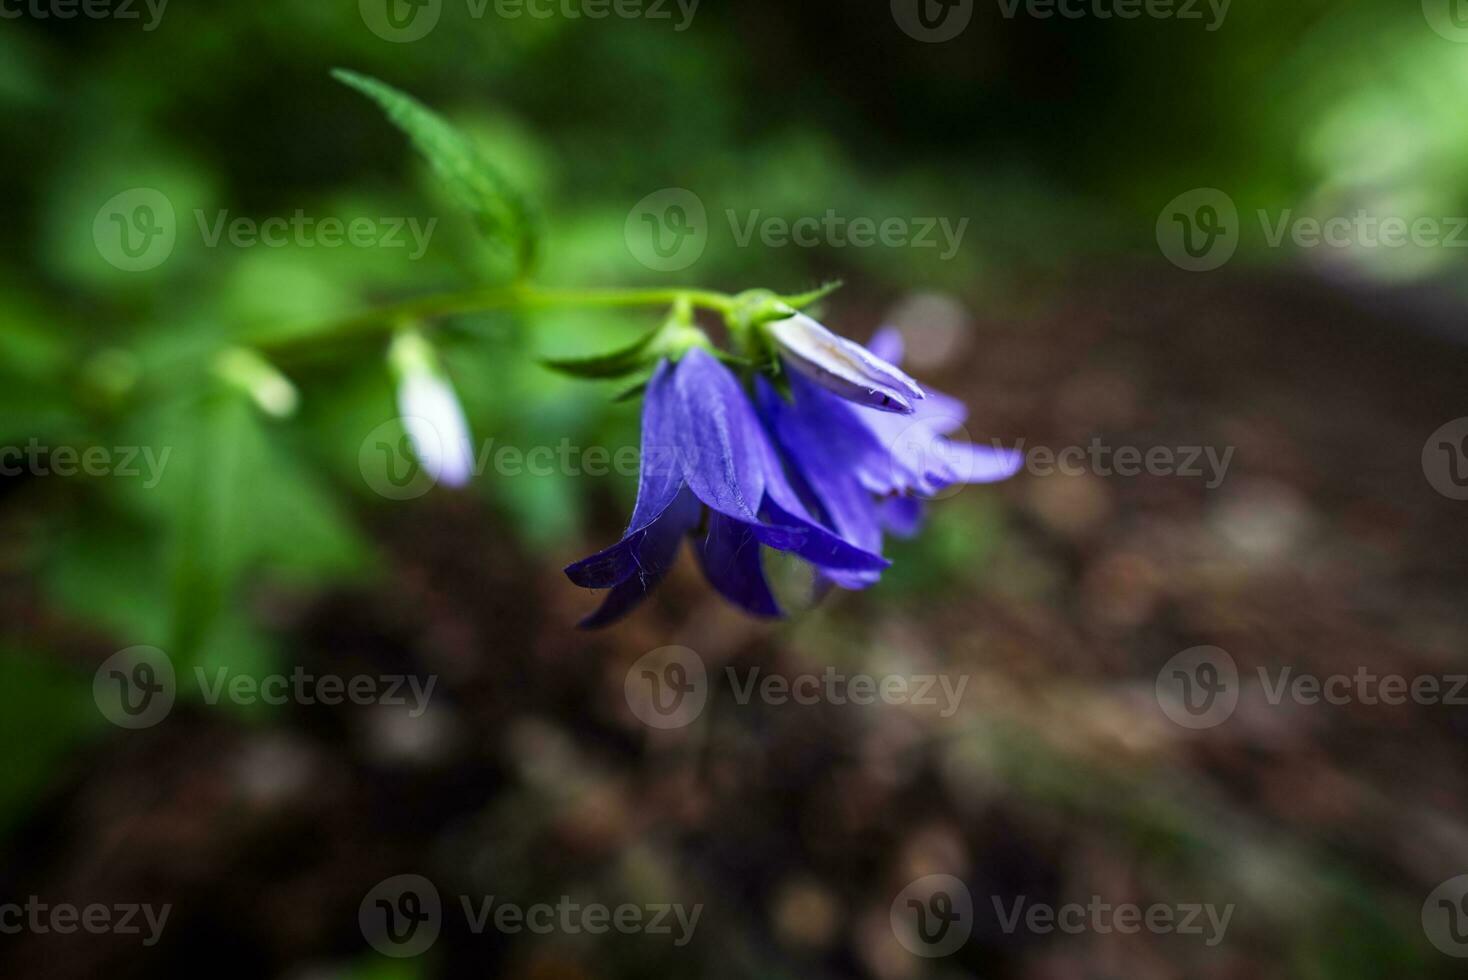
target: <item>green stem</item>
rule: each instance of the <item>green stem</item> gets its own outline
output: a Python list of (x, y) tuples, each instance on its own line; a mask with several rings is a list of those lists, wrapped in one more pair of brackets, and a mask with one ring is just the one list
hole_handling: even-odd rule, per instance
[(734, 297), (714, 291), (676, 288), (654, 289), (546, 289), (529, 285), (503, 287), (431, 296), (389, 305), (337, 320), (316, 329), (263, 336), (245, 341), (260, 353), (273, 356), (287, 355), (299, 349), (350, 338), (388, 333), (400, 323), (495, 310), (564, 307), (620, 307), (673, 305), (682, 302), (726, 314), (734, 307)]

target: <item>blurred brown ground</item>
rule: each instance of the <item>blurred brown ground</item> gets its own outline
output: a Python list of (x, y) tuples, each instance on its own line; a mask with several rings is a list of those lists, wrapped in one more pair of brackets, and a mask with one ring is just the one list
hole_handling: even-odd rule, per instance
[[(1229, 650), (1247, 681), (1259, 666), (1309, 672), (1451, 673), (1468, 640), (1466, 506), (1436, 494), (1418, 462), (1427, 435), (1464, 411), (1464, 349), (1414, 333), (1316, 283), (1219, 276), (1155, 280), (1116, 275), (1081, 288), (1036, 318), (979, 318), (958, 356), (931, 381), (968, 401), (973, 436), (1046, 445), (1235, 446), (1222, 486), (1176, 477), (1022, 476), (936, 504), (944, 508), (993, 508), (1002, 528), (981, 569), (932, 585), (916, 603), (877, 591), (839, 596), (785, 626), (749, 622), (714, 599), (687, 558), (667, 585), (625, 625), (589, 636), (570, 627), (593, 601), (559, 574), (570, 554), (524, 555), (484, 508), (438, 494), (394, 510), (379, 535), (390, 547), (394, 579), (373, 590), (310, 601), (260, 594), (259, 609), (288, 637), (289, 662), (335, 672), (406, 670), (440, 677), (431, 712), (413, 726), (386, 709), (294, 707), (266, 728), (193, 706), (147, 733), (118, 733), (75, 764), (17, 839), (6, 894), (174, 903), (169, 929), (151, 950), (125, 937), (10, 937), (0, 959), (5, 977), (330, 975), (367, 953), (355, 918), (362, 895), (389, 874), (426, 873), (446, 894), (492, 894), (527, 902), (565, 893), (705, 903), (698, 933), (685, 950), (642, 937), (479, 937), (448, 924), (422, 975), (527, 977), (736, 976), (1267, 978), (1295, 976), (1298, 962), (1338, 963), (1332, 976), (1451, 976), (1454, 965), (1425, 944), (1418, 918), (1423, 898), (1443, 879), (1468, 871), (1468, 716), (1461, 707), (1271, 706), (1247, 697), (1228, 724), (1195, 733), (1167, 722), (1152, 696), (1158, 668), (1181, 649), (1206, 643)], [(792, 674), (824, 668), (938, 670), (971, 676), (965, 708), (950, 719), (918, 708), (737, 706), (722, 682), (695, 726), (649, 733), (623, 702), (623, 673), (644, 652), (674, 642), (698, 650), (715, 676), (727, 664)], [(989, 896), (1021, 894), (1043, 901), (1207, 901), (1238, 904), (1226, 941), (1208, 949), (1195, 936), (1005, 935), (989, 913)], [(917, 961), (894, 942), (887, 905), (908, 880), (933, 871), (959, 875), (974, 893), (978, 924), (965, 950), (946, 961)], [(862, 336), (861, 304), (843, 296), (835, 318)], [(596, 547), (616, 534), (624, 517), (608, 498)]]

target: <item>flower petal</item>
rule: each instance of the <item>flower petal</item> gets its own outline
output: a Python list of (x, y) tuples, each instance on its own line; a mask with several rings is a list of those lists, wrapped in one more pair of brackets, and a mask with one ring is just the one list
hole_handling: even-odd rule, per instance
[(697, 552), (706, 577), (716, 590), (732, 603), (755, 615), (775, 617), (781, 612), (764, 575), (759, 541), (749, 525), (731, 519), (719, 513), (712, 513), (710, 517), (707, 537), (698, 545)]
[[(759, 384), (759, 406), (789, 459), (820, 506), (830, 526), (850, 543), (872, 553), (880, 553), (881, 537), (873, 497), (857, 477), (854, 467), (863, 462), (871, 466), (883, 450), (857, 416), (858, 410), (803, 379), (792, 383), (796, 403), (787, 403), (762, 379)], [(776, 499), (787, 510), (792, 509), (786, 502)]]
[(450, 487), (462, 487), (469, 482), (475, 463), (467, 422), (455, 391), (447, 379), (424, 372), (416, 372), (403, 377), (397, 393), (399, 411), (416, 456), (426, 472), (436, 481)]
[(674, 367), (665, 359), (659, 363), (649, 382), (644, 396), (638, 497), (625, 535), (646, 527), (667, 509), (683, 485), (681, 468), (678, 464), (673, 423), (678, 409), (674, 387)]
[(1013, 477), (1024, 465), (1024, 454), (1020, 451), (944, 440), (946, 444), (947, 464), (955, 474), (958, 481), (971, 484), (997, 482)]
[(678, 548), (685, 534), (697, 524), (701, 509), (691, 493), (681, 492), (666, 511), (644, 529), (637, 531), (606, 551), (568, 567), (565, 572), (576, 584), (594, 588), (611, 588), (601, 607), (578, 624), (583, 628), (594, 628), (606, 625), (620, 618), (642, 601), (661, 580), (676, 560)]
[(796, 313), (786, 318), (772, 321), (765, 327), (778, 346), (787, 365), (844, 398), (874, 409), (909, 414), (913, 411), (913, 403), (926, 397), (923, 389), (902, 371), (858, 344), (834, 333), (804, 314)]
[(905, 356), (905, 343), (902, 333), (898, 328), (891, 326), (883, 326), (875, 333), (867, 344), (867, 348), (873, 355), (895, 366), (900, 366)]
[(882, 499), (879, 503), (879, 511), (883, 526), (890, 533), (900, 538), (912, 538), (919, 532), (925, 516), (923, 503), (919, 500), (911, 497), (897, 496)]
[(880, 571), (890, 567), (890, 562), (848, 542), (810, 520), (794, 515), (767, 498), (762, 515), (764, 523), (752, 525), (753, 534), (763, 543), (783, 551), (788, 551), (822, 568), (862, 571)]
[(677, 366), (674, 376), (678, 408), (669, 425), (684, 480), (696, 496), (712, 509), (741, 521), (756, 522), (764, 487), (765, 454), (761, 444), (766, 440), (744, 392), (731, 372), (706, 351), (697, 347), (687, 352)]

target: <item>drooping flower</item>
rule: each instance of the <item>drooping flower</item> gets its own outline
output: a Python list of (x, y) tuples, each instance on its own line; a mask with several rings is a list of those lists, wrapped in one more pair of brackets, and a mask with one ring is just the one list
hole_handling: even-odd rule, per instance
[[(960, 401), (932, 390), (905, 416), (852, 403), (797, 374), (790, 377), (791, 398), (786, 400), (766, 381), (759, 379), (759, 409), (796, 476), (829, 526), (846, 540), (865, 551), (880, 554), (884, 532), (906, 537), (915, 533), (922, 521), (921, 498), (931, 497), (956, 484), (997, 482), (1015, 474), (1023, 464), (1020, 452), (953, 441), (946, 437), (962, 426), (968, 413)], [(882, 363), (900, 363), (903, 354), (901, 335), (889, 327), (872, 339), (870, 354)], [(866, 570), (822, 569), (822, 577), (845, 588), (865, 588), (879, 577)]]
[(452, 487), (462, 487), (468, 483), (474, 467), (474, 456), (468, 424), (456, 393), (432, 345), (417, 331), (405, 330), (395, 338), (389, 352), (389, 362), (397, 379), (397, 400), (399, 413), (418, 462), (434, 481)]
[(581, 623), (584, 628), (605, 625), (625, 614), (646, 596), (671, 568), (684, 537), (692, 534), (701, 566), (710, 583), (731, 602), (757, 615), (779, 615), (779, 607), (765, 579), (761, 563), (760, 545), (792, 553), (831, 574), (878, 574), (889, 562), (820, 526), (790, 485), (780, 460), (739, 381), (707, 351), (695, 345), (676, 361), (660, 360), (648, 384), (643, 407), (642, 460), (637, 501), (626, 532), (617, 544), (566, 568), (567, 575), (579, 586), (611, 590), (600, 608)]

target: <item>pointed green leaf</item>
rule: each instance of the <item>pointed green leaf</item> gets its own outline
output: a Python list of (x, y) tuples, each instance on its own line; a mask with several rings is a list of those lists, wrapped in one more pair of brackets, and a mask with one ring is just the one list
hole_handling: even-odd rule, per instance
[(574, 377), (586, 379), (601, 379), (623, 377), (642, 369), (647, 364), (649, 347), (664, 329), (660, 326), (646, 333), (629, 345), (604, 354), (580, 358), (542, 358), (541, 364), (551, 370)]
[(807, 307), (832, 294), (843, 286), (843, 282), (839, 279), (824, 284), (818, 288), (805, 293), (783, 298), (786, 304), (798, 310)]
[(514, 253), (520, 273), (526, 273), (533, 264), (537, 243), (537, 223), (527, 202), (468, 139), (441, 117), (414, 98), (374, 78), (343, 69), (333, 70), (332, 77), (371, 98), (382, 108), (391, 122), (404, 132), (460, 202), (474, 216), (482, 232), (491, 239), (502, 243)]

